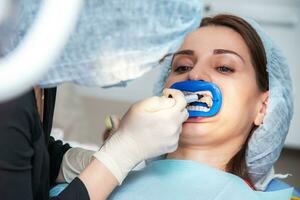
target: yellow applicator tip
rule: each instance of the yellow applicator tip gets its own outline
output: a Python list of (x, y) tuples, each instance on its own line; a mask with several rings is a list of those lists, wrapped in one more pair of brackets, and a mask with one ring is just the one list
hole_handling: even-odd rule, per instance
[(110, 116), (105, 116), (104, 122), (105, 124), (106, 129), (108, 130), (112, 130), (113, 128), (113, 124), (112, 120)]

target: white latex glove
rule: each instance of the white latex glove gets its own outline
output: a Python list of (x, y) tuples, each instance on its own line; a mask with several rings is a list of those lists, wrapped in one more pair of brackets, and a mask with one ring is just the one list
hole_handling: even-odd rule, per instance
[(85, 149), (76, 147), (77, 148), (72, 148), (70, 149), (64, 154), (61, 166), (61, 170), (65, 181), (69, 183), (83, 171), (90, 163), (92, 161), (93, 155), (95, 151)]
[[(161, 155), (175, 151), (178, 145), (179, 135), (182, 129), (182, 124), (188, 117), (188, 113), (186, 109), (186, 101), (182, 92), (174, 89), (165, 89), (163, 97), (152, 97), (139, 102), (133, 105), (127, 112), (121, 120), (119, 129), (106, 141), (99, 151), (94, 154), (94, 157), (104, 164), (116, 178), (120, 184), (134, 166), (144, 160)], [(167, 98), (170, 94), (173, 98)]]
[[(64, 154), (61, 166), (61, 171), (64, 179), (58, 180), (61, 182), (65, 182), (65, 181), (69, 183), (81, 173), (90, 163), (92, 161), (93, 155), (96, 151), (89, 150), (77, 147), (76, 148), (72, 148), (70, 149)], [(117, 116), (113, 115), (106, 120), (110, 120), (106, 123), (110, 123), (109, 127), (105, 128), (109, 129), (109, 133), (112, 134), (119, 128), (120, 120), (121, 119)], [(107, 124), (104, 125), (108, 126)]]

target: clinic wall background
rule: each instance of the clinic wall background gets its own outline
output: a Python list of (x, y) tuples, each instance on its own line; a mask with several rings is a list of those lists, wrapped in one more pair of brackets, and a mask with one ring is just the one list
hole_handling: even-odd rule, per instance
[[(153, 87), (153, 83), (159, 74), (159, 70), (155, 69), (143, 77), (130, 83), (127, 88), (114, 88), (107, 90), (96, 88), (85, 88), (66, 83), (58, 88), (57, 101), (54, 119), (54, 135), (67, 141), (71, 141), (74, 146), (79, 145), (96, 150), (102, 143), (102, 134), (104, 131), (104, 119), (105, 115), (116, 114), (122, 116), (133, 102), (152, 95)], [(205, 4), (206, 15), (222, 12), (240, 13), (247, 14), (259, 20), (264, 27), (282, 48), (288, 59), (290, 66), (291, 74), (294, 84), (295, 108), (295, 112), (291, 127), (291, 131), (288, 136), (287, 141), (287, 145), (275, 167), (276, 171), (282, 173), (288, 173), (293, 174), (286, 181), (300, 189), (300, 104), (300, 68), (299, 64), (300, 28), (300, 0), (252, 0), (251, 2), (244, 0), (204, 0)]]

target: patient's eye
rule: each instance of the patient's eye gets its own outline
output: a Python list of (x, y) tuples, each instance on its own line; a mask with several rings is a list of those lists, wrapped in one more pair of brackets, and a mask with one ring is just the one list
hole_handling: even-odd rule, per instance
[(175, 72), (179, 74), (187, 72), (191, 70), (192, 68), (193, 67), (189, 66), (181, 65), (183, 66), (179, 66), (175, 67), (174, 73)]
[(233, 73), (235, 71), (233, 69), (227, 66), (223, 65), (221, 66), (219, 66), (216, 68), (218, 72), (225, 74), (229, 73)]

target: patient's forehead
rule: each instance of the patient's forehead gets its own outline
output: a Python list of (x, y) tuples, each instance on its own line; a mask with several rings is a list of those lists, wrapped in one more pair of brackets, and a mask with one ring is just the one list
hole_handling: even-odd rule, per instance
[(204, 53), (211, 52), (215, 49), (225, 49), (237, 52), (246, 59), (250, 61), (250, 53), (248, 47), (245, 42), (241, 35), (232, 29), (224, 26), (214, 26), (210, 26), (202, 27), (188, 34), (184, 41), (179, 50), (187, 49), (192, 50), (199, 56)]

